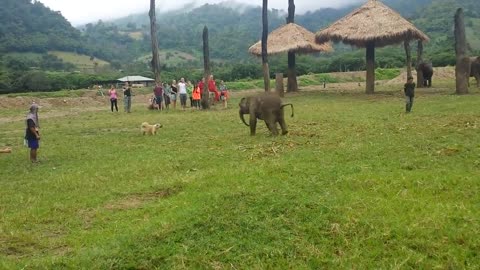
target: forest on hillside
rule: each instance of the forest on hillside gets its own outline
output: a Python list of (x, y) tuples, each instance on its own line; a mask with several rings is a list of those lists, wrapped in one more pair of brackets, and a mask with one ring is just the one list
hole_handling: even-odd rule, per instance
[[(101, 78), (114, 78), (121, 75), (120, 71), (150, 76), (149, 61), (151, 55), (148, 16), (144, 14), (132, 15), (118, 20), (89, 23), (77, 29), (71, 26), (59, 12), (52, 11), (39, 2), (27, 0), (3, 0), (0, 9), (0, 91), (40, 90), (35, 84), (53, 90), (66, 87), (66, 83), (51, 82), (52, 78), (65, 82), (65, 76), (75, 77), (71, 72), (78, 72), (78, 67), (48, 52), (55, 51), (74, 52), (110, 62), (110, 69), (95, 70), (95, 74), (87, 74), (91, 81), (80, 80), (81, 84), (67, 84), (70, 88), (81, 87)], [(181, 10), (158, 14), (157, 18), (160, 49), (164, 54), (162, 61), (162, 70), (167, 78), (176, 74), (200, 74), (202, 41), (201, 34), (204, 25), (209, 26), (211, 53), (214, 71), (226, 80), (261, 77), (258, 60), (248, 54), (248, 47), (259, 39), (261, 34), (261, 8), (237, 3), (234, 7), (229, 3), (208, 4), (185, 11)], [(385, 0), (384, 3), (396, 10), (431, 37), (431, 41), (425, 47), (426, 58), (432, 61), (435, 66), (453, 65), (455, 61), (453, 49), (453, 15), (459, 6), (465, 9), (467, 32), (472, 54), (480, 54), (480, 5), (474, 0)], [(300, 56), (298, 63), (298, 74), (361, 70), (365, 67), (363, 50), (339, 44), (335, 46), (335, 53)], [(317, 31), (352, 11), (357, 6), (349, 6), (337, 9), (322, 9), (296, 15), (295, 21), (313, 32)], [(391, 46), (377, 50), (377, 67), (387, 68), (402, 67), (405, 61), (403, 46)], [(269, 12), (269, 24), (271, 31), (285, 23), (286, 11), (273, 9)], [(272, 70), (283, 71), (287, 69), (286, 57), (270, 57)]]

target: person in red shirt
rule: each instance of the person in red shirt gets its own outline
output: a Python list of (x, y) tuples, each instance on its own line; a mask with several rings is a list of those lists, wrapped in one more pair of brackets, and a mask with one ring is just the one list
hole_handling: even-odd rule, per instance
[(198, 88), (200, 89), (200, 93), (203, 94), (204, 87), (205, 83), (205, 79), (203, 77), (202, 80), (198, 82)]
[(208, 86), (209, 92), (213, 92), (215, 95), (214, 101), (216, 102), (219, 101), (220, 95), (220, 94), (216, 86), (216, 84), (213, 75), (210, 75), (210, 78), (208, 82)]

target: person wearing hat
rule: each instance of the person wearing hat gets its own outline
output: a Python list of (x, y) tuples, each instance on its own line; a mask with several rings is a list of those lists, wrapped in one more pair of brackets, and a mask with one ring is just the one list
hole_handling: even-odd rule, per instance
[(25, 138), (27, 142), (27, 145), (30, 149), (30, 159), (32, 163), (37, 163), (37, 150), (39, 147), (39, 142), (40, 138), (39, 131), (38, 108), (39, 108), (37, 104), (33, 103), (30, 107), (30, 110), (26, 118), (26, 133)]
[(414, 77), (410, 76), (407, 78), (407, 82), (404, 86), (404, 91), (406, 99), (406, 111), (407, 113), (411, 112), (412, 107), (413, 105), (415, 88), (416, 86), (414, 82), (413, 83), (413, 78)]

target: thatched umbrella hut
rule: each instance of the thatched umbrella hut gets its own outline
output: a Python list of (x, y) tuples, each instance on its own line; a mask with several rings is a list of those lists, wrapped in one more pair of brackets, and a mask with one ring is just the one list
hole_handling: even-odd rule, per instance
[[(317, 44), (315, 41), (315, 34), (311, 32), (299, 25), (294, 23), (289, 23), (271, 32), (268, 36), (268, 54), (270, 55), (288, 52), (303, 53), (326, 52), (331, 52), (333, 49), (331, 45), (327, 42)], [(261, 56), (261, 41), (259, 41), (249, 48), (250, 53), (257, 56)]]
[(374, 93), (375, 69), (375, 47), (383, 47), (389, 45), (397, 44), (414, 40), (429, 41), (428, 36), (418, 29), (411, 23), (405, 19), (399, 14), (377, 0), (368, 0), (367, 3), (331, 25), (327, 28), (316, 33), (316, 41), (320, 44), (330, 40), (337, 42), (341, 42), (358, 47), (366, 47), (367, 71), (366, 93)]
[[(298, 53), (332, 52), (333, 49), (329, 42), (317, 43), (315, 41), (315, 34), (309, 31), (301, 26), (294, 23), (288, 23), (273, 31), (268, 35), (267, 50), (269, 55), (291, 52)], [(261, 56), (261, 40), (260, 40), (249, 48), (250, 53), (257, 56)]]

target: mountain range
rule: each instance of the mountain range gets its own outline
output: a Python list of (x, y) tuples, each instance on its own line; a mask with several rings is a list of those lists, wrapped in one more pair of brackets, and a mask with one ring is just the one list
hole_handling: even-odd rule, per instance
[[(149, 21), (147, 13), (131, 15), (117, 20), (94, 22), (75, 28), (58, 12), (54, 12), (38, 1), (24, 0), (2, 0), (0, 7), (0, 89), (3, 81), (10, 78), (13, 71), (31, 70), (74, 71), (97, 73), (125, 70), (139, 73), (148, 71), (151, 52)], [(233, 70), (235, 66), (256, 63), (256, 59), (248, 54), (248, 47), (261, 38), (261, 8), (233, 2), (225, 2), (218, 4), (208, 4), (165, 13), (157, 13), (158, 36), (163, 70), (176, 69), (188, 70), (202, 67), (202, 32), (204, 25), (209, 28), (211, 58), (214, 60), (214, 67)], [(432, 39), (425, 47), (426, 57), (437, 66), (454, 64), (453, 16), (457, 8), (462, 7), (465, 12), (467, 33), (472, 54), (480, 54), (480, 6), (477, 0), (384, 0), (383, 2), (411, 21)], [(335, 53), (326, 55), (302, 56), (303, 68), (300, 63), (299, 72), (323, 72), (345, 70), (358, 70), (364, 68), (364, 51), (342, 45), (335, 45)], [(296, 15), (295, 22), (314, 32), (321, 29), (355, 9), (359, 5), (354, 5), (335, 9), (331, 8), (315, 10)], [(404, 65), (404, 54), (402, 46), (391, 46), (378, 51), (377, 63), (379, 67), (400, 67)], [(269, 29), (273, 30), (285, 23), (286, 11), (273, 9), (269, 13)], [(287, 66), (284, 58), (275, 57), (270, 61), (281, 70)], [(89, 58), (80, 62), (76, 57), (66, 57), (67, 53)], [(102, 60), (107, 61), (110, 65), (99, 64)]]

